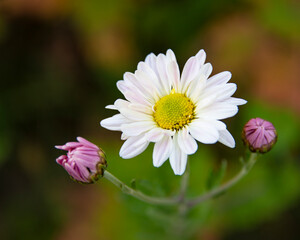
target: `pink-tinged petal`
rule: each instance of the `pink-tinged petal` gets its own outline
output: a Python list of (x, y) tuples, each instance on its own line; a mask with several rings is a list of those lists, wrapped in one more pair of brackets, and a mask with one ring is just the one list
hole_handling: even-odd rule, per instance
[(155, 104), (154, 103), (159, 100), (159, 93), (154, 83), (153, 84), (153, 79), (140, 69), (139, 69), (135, 71), (135, 75), (138, 80), (142, 86), (143, 88), (143, 92), (151, 102), (151, 103)]
[(171, 90), (172, 81), (169, 77), (167, 73), (167, 65), (168, 63), (165, 55), (161, 54), (159, 54), (157, 58), (157, 60), (156, 65), (160, 81), (160, 82), (162, 86), (163, 91), (164, 89), (164, 94), (167, 95)]
[(250, 151), (255, 152), (265, 153), (269, 151), (277, 141), (277, 134), (276, 130), (271, 122), (269, 122), (260, 118), (253, 118), (248, 121), (245, 125), (243, 129), (243, 133), (242, 134), (244, 143), (249, 147)]
[[(118, 88), (129, 102), (145, 104), (146, 105), (152, 105), (147, 101), (147, 97), (143, 94), (141, 92), (136, 86), (132, 83), (128, 81), (126, 82), (121, 80), (117, 82), (117, 86)], [(119, 109), (114, 105), (112, 106), (116, 109)]]
[(206, 77), (204, 78), (208, 78), (212, 72), (213, 69), (211, 64), (209, 63), (207, 63), (203, 65), (200, 69), (199, 74), (202, 74)]
[(151, 91), (147, 88), (149, 85), (148, 83), (146, 89), (145, 87), (145, 83), (143, 80), (143, 75), (139, 72), (136, 71), (135, 74), (134, 74), (127, 72), (125, 73), (123, 77), (129, 90), (127, 91), (130, 91), (134, 93), (136, 93), (146, 100), (152, 104), (154, 103), (153, 97)]
[(63, 161), (64, 163), (67, 159), (67, 156), (66, 155), (62, 155), (56, 159), (56, 162), (61, 165), (63, 165)]
[(156, 61), (157, 57), (156, 58), (155, 54), (151, 53), (147, 55), (145, 59), (145, 63), (149, 65), (150, 68), (154, 71), (158, 78), (158, 74), (156, 65)]
[(188, 155), (193, 154), (197, 151), (198, 146), (195, 140), (189, 133), (188, 129), (187, 128), (183, 128), (179, 131), (178, 132), (178, 144), (182, 151)]
[(202, 48), (196, 55), (196, 57), (198, 60), (200, 64), (201, 67), (204, 63), (206, 59), (206, 54), (204, 50)]
[(84, 157), (76, 156), (74, 156), (73, 159), (75, 162), (76, 160), (76, 164), (84, 167), (85, 168), (89, 168), (91, 170), (96, 169), (97, 162), (101, 159), (99, 157), (97, 158), (92, 158), (88, 159)]
[(191, 82), (195, 79), (199, 72), (200, 64), (197, 58), (195, 57), (191, 57), (186, 63), (183, 69), (181, 77), (182, 92), (185, 92), (190, 82)]
[(57, 149), (64, 150), (63, 147), (64, 149), (64, 145), (56, 145), (55, 148)]
[(144, 136), (138, 136), (134, 137), (130, 137), (125, 141), (120, 150), (120, 156), (125, 159), (133, 158), (143, 152), (147, 147), (149, 143), (145, 138)]
[(164, 136), (161, 140), (155, 143), (153, 153), (153, 164), (155, 167), (159, 167), (169, 158), (172, 148), (172, 141), (171, 137), (167, 136)]
[(64, 167), (71, 177), (73, 177), (75, 180), (85, 182), (86, 180), (80, 175), (78, 171), (76, 171), (68, 164), (67, 163)]
[(82, 144), (78, 142), (69, 142), (65, 144), (66, 147), (73, 148), (82, 146)]
[(81, 137), (77, 137), (78, 142), (69, 142), (59, 149), (64, 149), (64, 146), (72, 146), (66, 151), (68, 151), (67, 155), (63, 155), (56, 159), (56, 162), (65, 168), (65, 169), (73, 179), (83, 182), (87, 183), (91, 183), (94, 176), (97, 175), (103, 175), (103, 171), (101, 167), (99, 170), (98, 165), (106, 166), (106, 162), (103, 151), (94, 144), (87, 140)]
[(186, 92), (186, 94), (193, 102), (198, 103), (201, 95), (202, 95), (203, 92), (206, 84), (206, 79), (204, 75), (202, 74), (199, 74), (195, 80), (191, 82)]
[(98, 146), (97, 146), (89, 141), (81, 137), (77, 137), (77, 141), (86, 146), (93, 148), (97, 150), (99, 150)]
[(140, 62), (138, 66), (138, 70), (141, 70), (147, 78), (151, 86), (152, 90), (158, 93), (159, 97), (161, 97), (163, 96), (163, 92), (161, 88), (160, 82), (158, 78), (156, 73), (150, 68), (150, 66), (143, 62)]

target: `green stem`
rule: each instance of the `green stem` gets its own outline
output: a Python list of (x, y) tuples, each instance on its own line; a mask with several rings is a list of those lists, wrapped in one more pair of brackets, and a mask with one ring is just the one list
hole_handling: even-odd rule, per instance
[(194, 206), (199, 204), (207, 200), (215, 197), (221, 194), (233, 186), (237, 183), (246, 175), (247, 175), (255, 163), (257, 159), (257, 154), (255, 153), (251, 153), (249, 160), (242, 168), (238, 174), (233, 178), (227, 182), (220, 186), (205, 194), (195, 198), (186, 203), (189, 208), (195, 207)]
[(103, 177), (110, 181), (111, 182), (121, 190), (122, 190), (123, 193), (130, 195), (140, 200), (150, 204), (163, 205), (177, 205), (179, 201), (177, 198), (165, 198), (155, 197), (149, 196), (145, 194), (130, 187), (117, 178), (109, 172), (106, 170), (105, 169)]
[(187, 162), (187, 164), (185, 172), (183, 176), (182, 177), (180, 186), (179, 199), (180, 202), (184, 202), (185, 201), (185, 197), (188, 185), (190, 172), (189, 162)]

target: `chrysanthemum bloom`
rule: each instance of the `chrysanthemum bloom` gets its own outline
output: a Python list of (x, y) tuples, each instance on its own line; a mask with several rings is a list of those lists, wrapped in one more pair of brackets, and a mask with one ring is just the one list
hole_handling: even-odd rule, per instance
[(135, 73), (126, 72), (121, 80), (117, 82), (117, 86), (127, 100), (117, 99), (113, 105), (106, 106), (110, 109), (118, 110), (120, 113), (101, 121), (101, 126), (111, 130), (122, 131), (122, 139), (126, 140), (120, 151), (120, 157), (128, 159), (136, 156), (145, 150), (150, 142), (154, 142), (153, 163), (155, 167), (159, 167), (169, 158), (172, 169), (177, 176), (184, 173), (187, 161), (187, 155), (195, 153), (198, 147), (195, 140), (207, 144), (212, 144), (218, 141), (229, 147), (235, 147), (235, 142), (231, 134), (227, 131), (226, 126), (221, 120), (235, 115), (238, 111), (237, 105), (246, 104), (245, 100), (231, 97), (236, 90), (236, 83), (227, 83), (231, 77), (231, 73), (226, 71), (209, 78), (213, 66), (209, 63), (204, 64), (206, 56), (205, 52), (201, 50), (187, 61), (181, 74), (174, 54), (172, 50), (168, 50), (166, 55), (161, 54), (157, 56), (152, 53), (147, 56), (144, 62), (140, 62)]
[(77, 142), (69, 142), (64, 145), (60, 146), (54, 146), (58, 149), (64, 150), (68, 151), (67, 155), (63, 155), (56, 159), (56, 162), (65, 168), (65, 169), (74, 180), (84, 183), (91, 183), (97, 180), (103, 175), (103, 168), (105, 168), (107, 164), (106, 163), (105, 156), (104, 152), (92, 143), (81, 137), (77, 137)]
[(259, 118), (253, 118), (246, 123), (243, 129), (242, 135), (244, 143), (249, 147), (250, 151), (255, 152), (265, 153), (271, 150), (271, 149), (276, 142), (277, 140), (277, 133), (275, 128), (272, 123), (263, 119)]

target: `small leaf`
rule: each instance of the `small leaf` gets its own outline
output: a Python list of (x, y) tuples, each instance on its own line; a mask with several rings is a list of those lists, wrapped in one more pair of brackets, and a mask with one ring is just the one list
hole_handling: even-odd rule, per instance
[(132, 179), (130, 183), (131, 188), (136, 189), (136, 179)]
[(219, 169), (217, 170), (212, 170), (207, 180), (206, 187), (207, 190), (210, 190), (214, 188), (220, 184), (224, 177), (227, 167), (227, 161), (225, 160), (223, 160)]
[(241, 156), (239, 159), (239, 160), (243, 166), (245, 165), (245, 161), (243, 157)]

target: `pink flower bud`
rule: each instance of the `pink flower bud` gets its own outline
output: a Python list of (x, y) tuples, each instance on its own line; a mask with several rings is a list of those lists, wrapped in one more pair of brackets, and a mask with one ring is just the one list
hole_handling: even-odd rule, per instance
[(249, 147), (250, 151), (255, 152), (265, 153), (269, 151), (277, 141), (277, 133), (275, 128), (272, 123), (267, 121), (260, 118), (253, 118), (248, 121), (245, 125), (243, 129), (242, 135), (244, 143)]
[(74, 180), (84, 183), (91, 183), (95, 181), (100, 177), (103, 176), (104, 169), (107, 165), (104, 152), (92, 143), (81, 137), (77, 137), (77, 142), (69, 142), (64, 145), (60, 146), (54, 146), (58, 149), (64, 150), (68, 151), (67, 155), (62, 155), (56, 159), (56, 162), (65, 168), (65, 169)]

